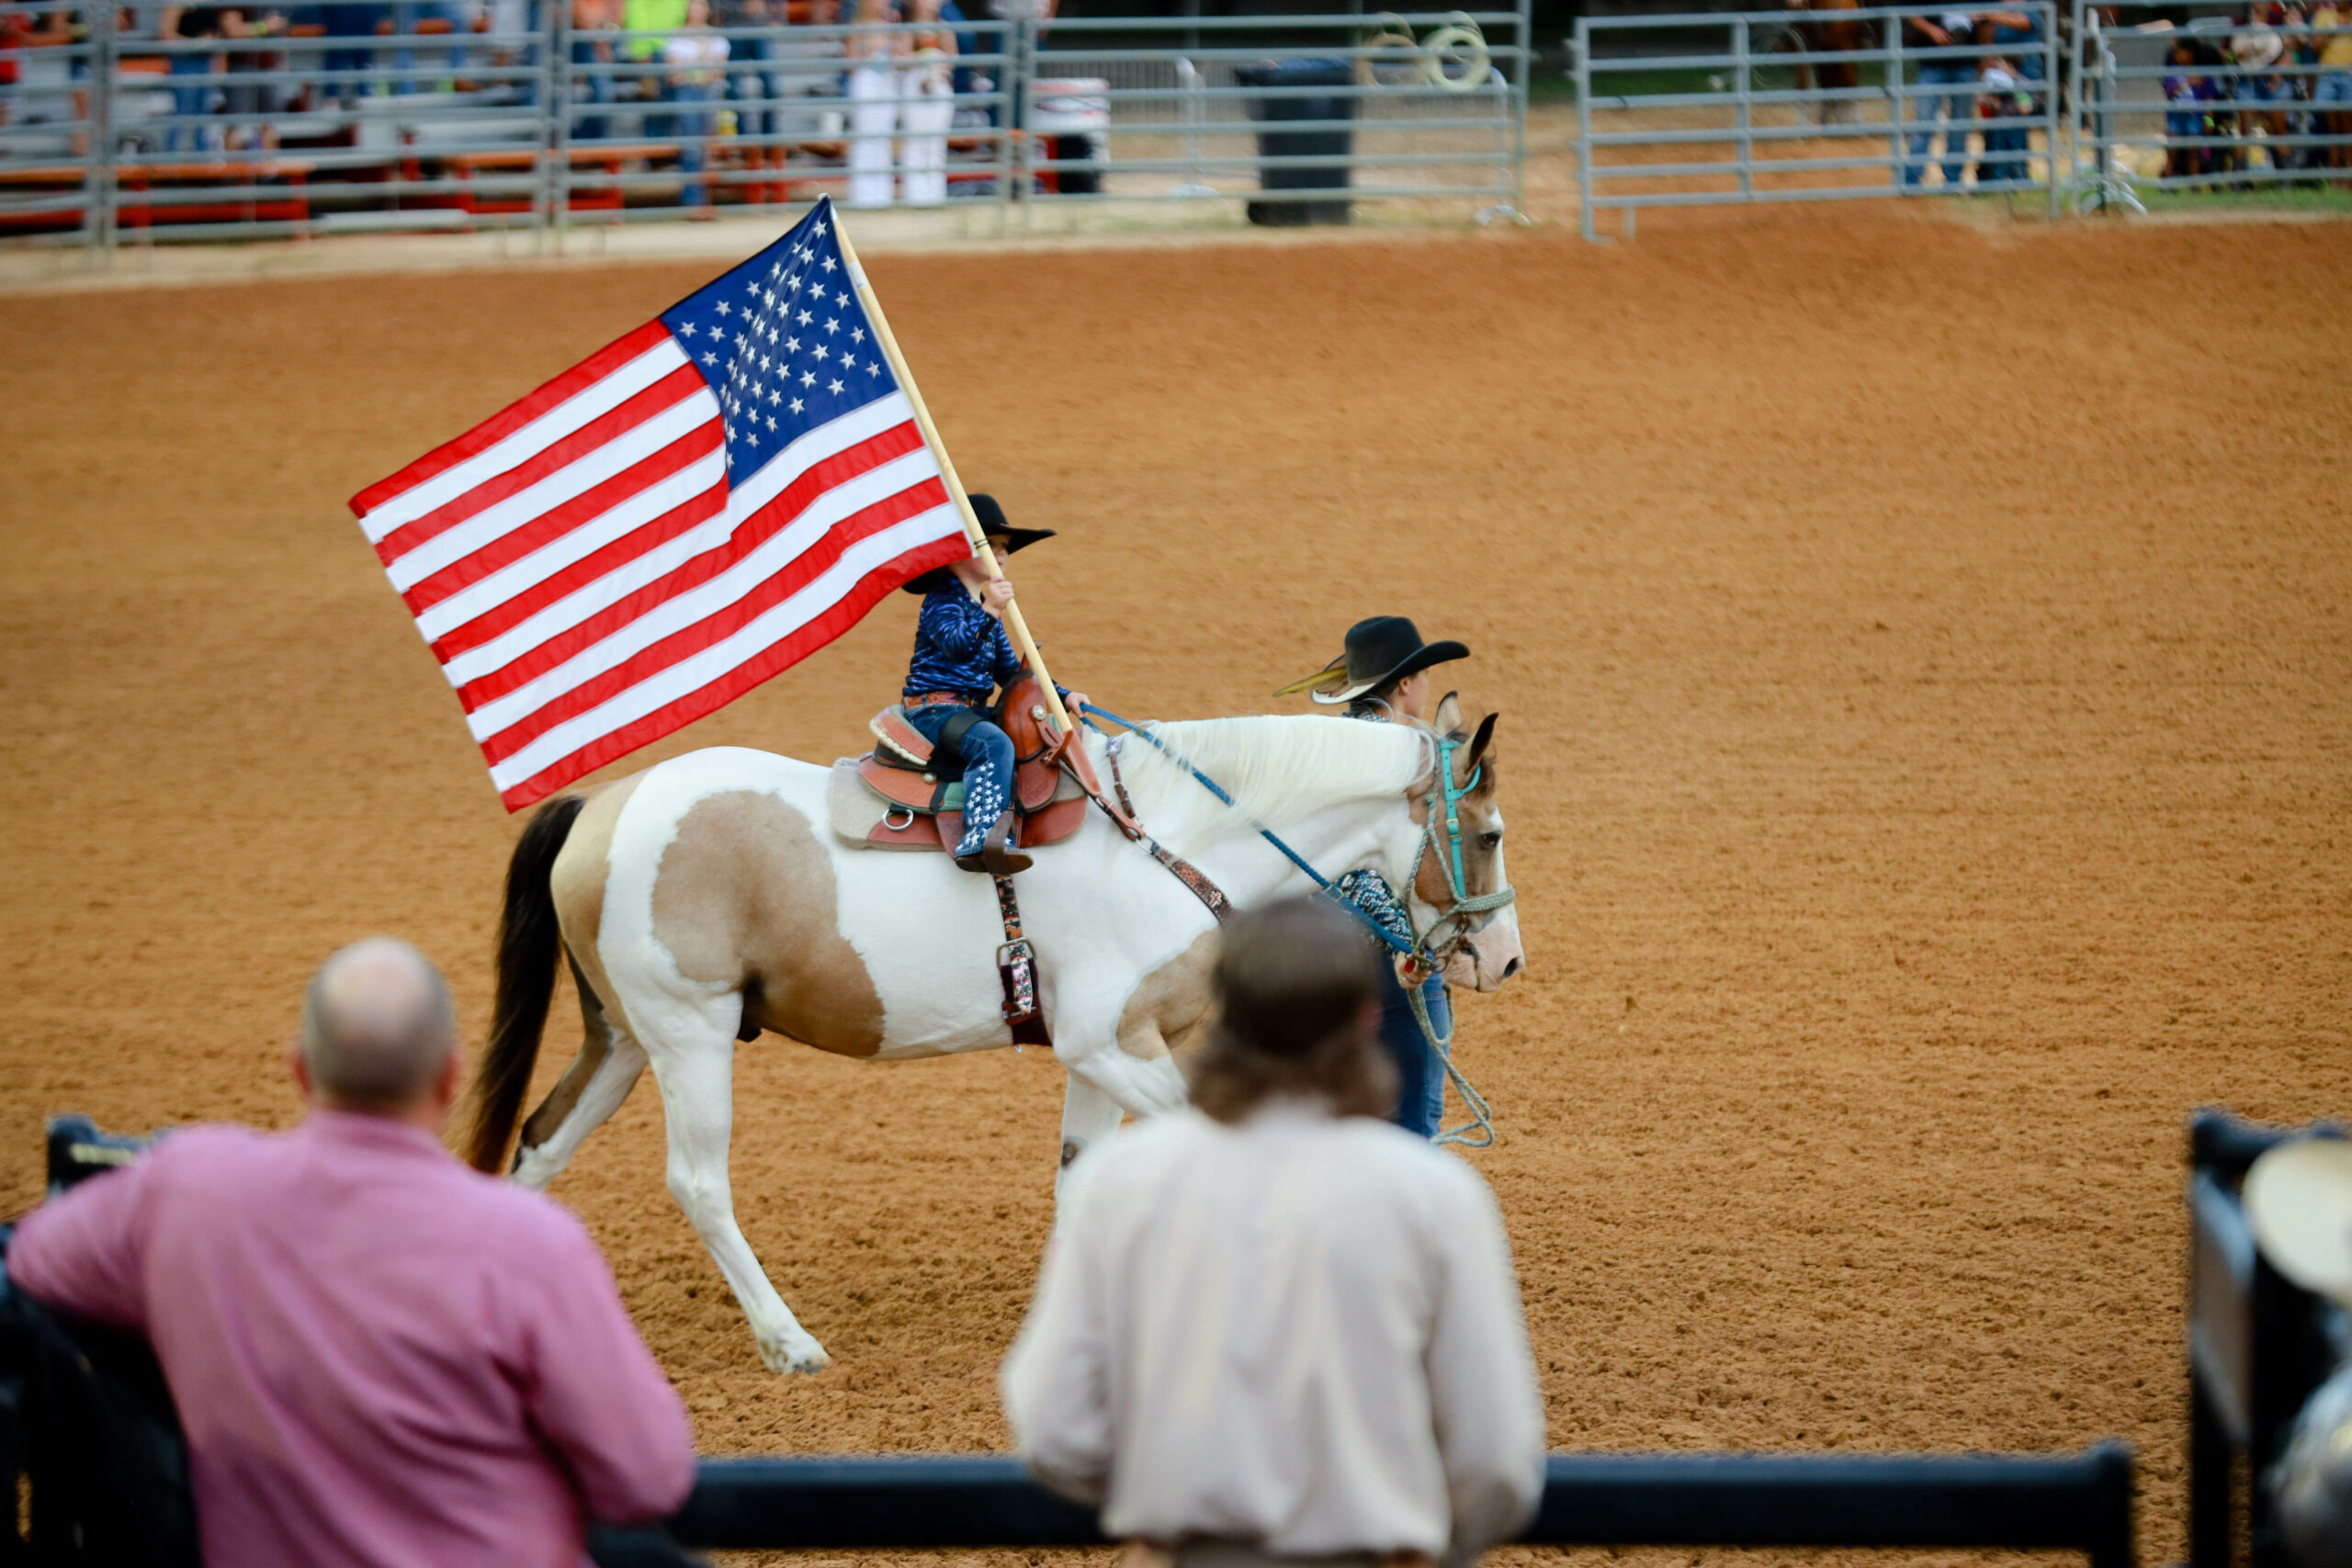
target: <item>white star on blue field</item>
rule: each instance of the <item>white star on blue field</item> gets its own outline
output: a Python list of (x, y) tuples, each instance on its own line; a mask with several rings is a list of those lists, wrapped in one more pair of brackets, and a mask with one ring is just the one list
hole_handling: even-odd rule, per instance
[(715, 392), (721, 407), (729, 484), (738, 487), (800, 434), (898, 389), (842, 259), (832, 207), (828, 197), (775, 243), (663, 313), (661, 318)]

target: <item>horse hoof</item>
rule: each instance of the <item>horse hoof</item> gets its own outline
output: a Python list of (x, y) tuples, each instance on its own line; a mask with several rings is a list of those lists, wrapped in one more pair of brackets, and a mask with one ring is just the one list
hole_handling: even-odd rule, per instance
[(819, 1342), (805, 1334), (793, 1340), (774, 1345), (763, 1343), (760, 1348), (763, 1361), (769, 1370), (775, 1372), (815, 1374), (831, 1366), (831, 1358)]

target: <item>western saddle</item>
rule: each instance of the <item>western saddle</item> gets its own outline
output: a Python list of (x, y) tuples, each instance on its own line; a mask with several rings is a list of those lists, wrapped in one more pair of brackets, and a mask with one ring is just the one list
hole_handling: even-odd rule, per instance
[[(896, 703), (883, 709), (868, 725), (877, 742), (870, 753), (835, 763), (831, 815), (836, 835), (866, 848), (950, 852), (962, 836), (964, 787), (960, 756), (940, 756)], [(995, 718), (1012, 742), (1015, 754), (1014, 808), (1020, 817), (1020, 848), (1032, 849), (1068, 840), (1081, 826), (1089, 804), (1086, 790), (1063, 762), (1063, 743), (1047, 739), (1053, 729), (1036, 679), (1025, 675), (1009, 687)]]

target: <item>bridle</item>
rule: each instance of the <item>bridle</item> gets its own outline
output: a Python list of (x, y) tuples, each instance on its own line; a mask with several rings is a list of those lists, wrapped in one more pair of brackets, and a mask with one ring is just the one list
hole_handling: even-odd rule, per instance
[[(1425, 819), (1402, 899), (1376, 874), (1370, 876), (1377, 890), (1364, 897), (1363, 876), (1352, 871), (1336, 882), (1325, 876), (1262, 823), (1250, 821), (1256, 831), (1328, 895), (1364, 923), (1418, 976), (1436, 972), (1465, 947), (1476, 952), (1469, 939), (1489, 924), (1497, 911), (1515, 902), (1515, 891), (1508, 883), (1490, 894), (1474, 895), (1467, 890), (1462, 840), (1460, 803), (1477, 790), (1485, 767), (1476, 765), (1459, 787), (1453, 783), (1452, 756), (1462, 742), (1453, 734), (1424, 729), (1432, 746), (1433, 773), (1430, 789), (1423, 800)], [(1419, 931), (1414, 931), (1408, 906), (1423, 864), (1433, 852), (1437, 853), (1451, 899)], [(1088, 704), (1084, 716), (1088, 727), (1104, 733), (1092, 718), (1099, 715), (1140, 738), (1182, 766), (1227, 807), (1241, 810), (1227, 792), (1152, 733), (1104, 709)], [(1230, 919), (1231, 902), (1194, 868), (1147, 840), (1147, 848), (1222, 920)], [(1129, 820), (1133, 818), (1114, 747), (1109, 753), (1114, 780)], [(1385, 911), (1365, 908), (1367, 903), (1385, 903)]]
[[(1451, 734), (1430, 730), (1435, 765), (1430, 790), (1424, 798), (1425, 818), (1419, 848), (1405, 881), (1408, 895), (1418, 886), (1421, 866), (1436, 850), (1451, 900), (1415, 938), (1407, 960), (1419, 972), (1434, 972), (1465, 946), (1476, 951), (1468, 939), (1485, 929), (1498, 910), (1515, 902), (1515, 891), (1507, 882), (1491, 894), (1475, 895), (1468, 892), (1463, 853), (1460, 803), (1478, 790), (1485, 764), (1475, 765), (1459, 787), (1453, 783), (1452, 754), (1461, 743)], [(1431, 941), (1440, 931), (1452, 927), (1442, 942)], [(1438, 844), (1441, 820), (1445, 842), (1442, 851)]]

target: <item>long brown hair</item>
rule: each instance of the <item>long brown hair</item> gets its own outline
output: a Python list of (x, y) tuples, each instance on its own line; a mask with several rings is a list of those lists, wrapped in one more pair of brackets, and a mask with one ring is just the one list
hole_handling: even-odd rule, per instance
[(1291, 897), (1240, 915), (1223, 931), (1215, 978), (1217, 1012), (1192, 1076), (1192, 1101), (1214, 1120), (1229, 1124), (1244, 1120), (1270, 1097), (1291, 1094), (1325, 1100), (1338, 1114), (1387, 1117), (1395, 1108), (1398, 1089), (1396, 1070), (1374, 1041), (1379, 958), (1357, 924), (1320, 897)]

